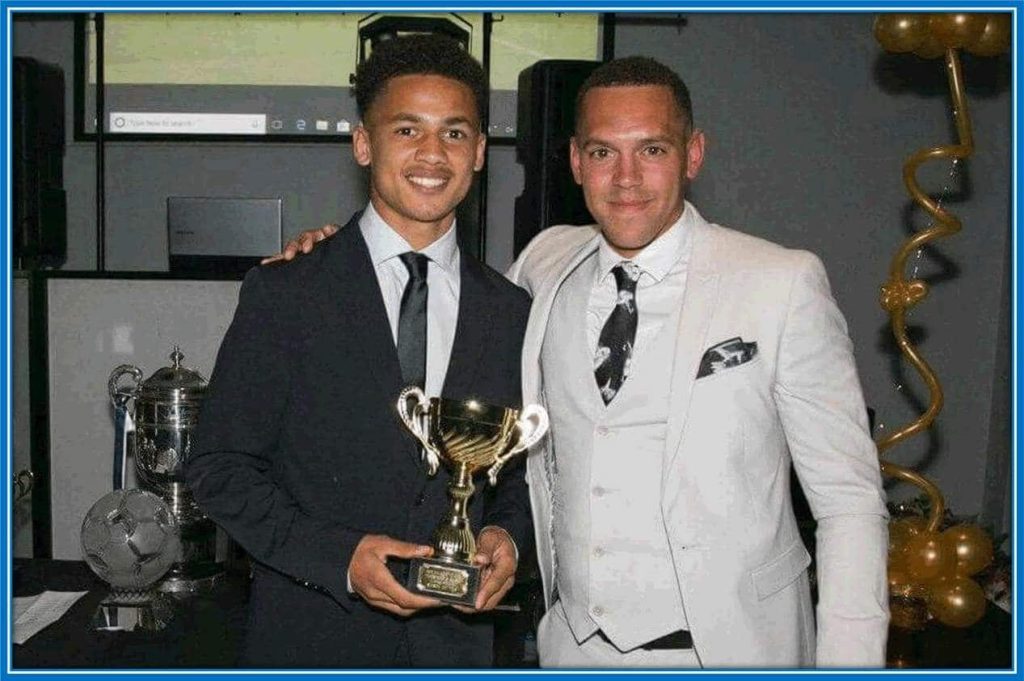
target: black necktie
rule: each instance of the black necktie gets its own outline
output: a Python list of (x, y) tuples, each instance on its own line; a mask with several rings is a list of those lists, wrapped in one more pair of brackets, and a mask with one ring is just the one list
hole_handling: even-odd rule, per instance
[(413, 385), (425, 388), (426, 355), (427, 343), (427, 301), (428, 297), (427, 274), (429, 258), (419, 253), (409, 251), (398, 256), (410, 274), (401, 301), (398, 328), (397, 348), (403, 381), (406, 386)]
[(635, 297), (637, 283), (642, 269), (629, 261), (618, 264), (612, 271), (615, 278), (618, 292), (617, 302), (601, 330), (594, 360), (596, 381), (605, 404), (610, 404), (629, 374), (637, 326), (638, 315)]

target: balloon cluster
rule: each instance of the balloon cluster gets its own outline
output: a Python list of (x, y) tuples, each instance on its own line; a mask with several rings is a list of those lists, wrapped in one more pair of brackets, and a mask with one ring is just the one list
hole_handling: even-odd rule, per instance
[(973, 524), (958, 524), (939, 532), (928, 519), (920, 516), (910, 516), (891, 520), (889, 527), (889, 555), (888, 578), (891, 596), (894, 600), (893, 625), (915, 628), (924, 623), (910, 613), (929, 614), (943, 624), (953, 627), (969, 627), (982, 618), (986, 608), (986, 597), (982, 588), (970, 576), (978, 573), (991, 563), (994, 553), (993, 542), (985, 531)]
[(996, 56), (1009, 50), (1011, 35), (1011, 13), (959, 13), (903, 14), (879, 14), (874, 21), (874, 35), (885, 51), (897, 53), (911, 52), (922, 58), (929, 59), (940, 57), (947, 49), (963, 49), (977, 56), (986, 57)]

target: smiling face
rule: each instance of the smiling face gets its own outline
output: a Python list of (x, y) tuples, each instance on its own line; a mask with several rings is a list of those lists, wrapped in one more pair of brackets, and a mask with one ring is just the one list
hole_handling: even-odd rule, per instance
[(458, 81), (438, 75), (404, 75), (390, 79), (371, 105), (363, 122), (353, 133), (353, 153), (358, 164), (370, 167), (371, 177), (370, 195), (374, 208), (387, 223), (407, 240), (413, 248), (422, 248), (446, 232), (454, 220), (455, 209), (468, 192), (475, 172), (482, 168), (486, 141), (480, 130), (480, 119), (473, 93), (469, 87)]
[(623, 257), (633, 257), (669, 228), (683, 214), (686, 183), (697, 176), (703, 161), (704, 137), (698, 130), (688, 134), (688, 126), (669, 87), (657, 85), (596, 87), (586, 92), (580, 106), (575, 135), (570, 145), (570, 159), (575, 181), (582, 185), (587, 207), (598, 222), (609, 245)]

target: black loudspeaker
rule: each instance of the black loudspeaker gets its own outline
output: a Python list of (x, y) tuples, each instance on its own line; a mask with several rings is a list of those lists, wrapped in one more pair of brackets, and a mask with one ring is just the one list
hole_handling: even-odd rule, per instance
[(12, 132), (13, 136), (12, 180), (13, 184), (13, 254), (19, 268), (57, 267), (65, 263), (67, 250), (66, 203), (63, 181), (63, 160), (65, 144), (64, 119), (64, 76), (61, 68), (26, 58), (14, 58), (13, 65)]
[(524, 192), (515, 200), (515, 216), (514, 255), (518, 255), (531, 239), (544, 228), (556, 224), (588, 224), (594, 222), (584, 203), (582, 191), (573, 179), (569, 163), (569, 141), (573, 132), (576, 96), (582, 83), (601, 62), (572, 60), (542, 60), (522, 71), (518, 80), (517, 117), (517, 159), (524, 169)]

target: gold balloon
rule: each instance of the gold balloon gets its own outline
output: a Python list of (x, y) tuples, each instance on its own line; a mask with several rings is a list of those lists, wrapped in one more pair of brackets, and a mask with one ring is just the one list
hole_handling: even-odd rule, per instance
[(889, 550), (890, 554), (901, 552), (906, 549), (907, 544), (911, 538), (925, 530), (927, 526), (927, 519), (917, 516), (911, 516), (894, 520), (889, 523)]
[(962, 628), (971, 626), (981, 619), (987, 607), (987, 602), (982, 588), (971, 579), (957, 575), (943, 577), (929, 585), (927, 602), (929, 610), (937, 620), (948, 626)]
[(923, 598), (926, 594), (926, 588), (914, 580), (910, 575), (906, 566), (905, 557), (899, 553), (895, 559), (891, 558), (887, 569), (887, 573), (890, 597), (911, 598)]
[(972, 54), (983, 57), (997, 56), (1008, 51), (1011, 43), (1011, 15), (1007, 13), (987, 14), (987, 20), (983, 30), (973, 42), (965, 44), (965, 49)]
[(924, 59), (933, 59), (943, 55), (945, 52), (945, 48), (939, 41), (930, 31), (926, 31), (922, 40), (913, 51), (915, 55)]
[(989, 565), (993, 558), (994, 552), (993, 542), (987, 533), (975, 524), (963, 524), (950, 527), (942, 533), (942, 539), (948, 550), (956, 556), (955, 574), (962, 576), (967, 576), (975, 574)]
[(914, 536), (908, 541), (906, 551), (906, 560), (907, 572), (912, 580), (919, 583), (925, 583), (944, 575), (952, 575), (956, 564), (956, 554), (943, 541), (939, 533), (926, 530)]
[(927, 623), (929, 615), (927, 607), (924, 600), (920, 598), (894, 597), (890, 599), (890, 623), (895, 627), (911, 631), (922, 630)]
[(979, 13), (940, 13), (931, 15), (929, 22), (929, 28), (931, 33), (944, 48), (951, 49), (961, 48), (976, 41), (984, 30), (987, 22), (987, 16)]
[(922, 40), (927, 30), (927, 15), (921, 14), (903, 14), (889, 13), (876, 16), (873, 29), (877, 41), (886, 51), (900, 53), (913, 51)]
[(891, 546), (888, 556), (888, 567), (890, 571), (897, 570), (904, 572), (906, 571), (906, 555), (905, 550), (906, 546), (905, 545), (894, 551)]

